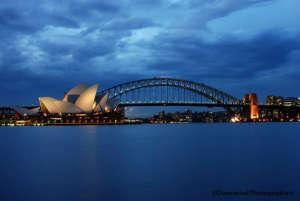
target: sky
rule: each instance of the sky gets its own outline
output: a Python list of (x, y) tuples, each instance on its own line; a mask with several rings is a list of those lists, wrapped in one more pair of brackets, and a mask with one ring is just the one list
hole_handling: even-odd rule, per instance
[(250, 92), (256, 92), (262, 102), (267, 94), (299, 97), (300, 75), (300, 23), (299, 0), (151, 0), (38, 0), (1, 0), (0, 7), (0, 105), (22, 105), (37, 104), (40, 96), (62, 97), (64, 92), (79, 83), (100, 84), (100, 88), (104, 89), (126, 81), (162, 76), (190, 80), (207, 84), (239, 98)]

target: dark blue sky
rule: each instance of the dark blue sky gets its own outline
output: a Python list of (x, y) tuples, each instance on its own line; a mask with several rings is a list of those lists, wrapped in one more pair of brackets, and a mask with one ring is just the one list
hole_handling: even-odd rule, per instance
[(37, 97), (46, 96), (61, 97), (65, 91), (78, 83), (85, 82), (89, 84), (99, 83), (102, 89), (124, 81), (159, 76), (172, 77), (202, 82), (225, 91), (240, 98), (247, 92), (257, 92), (260, 99), (269, 94), (288, 96), (299, 96), (300, 76), (300, 14), (299, 10), (300, 4), (298, 0), (135, 0), (39, 0), (0, 0), (0, 85), (1, 95), (0, 104), (37, 104)]

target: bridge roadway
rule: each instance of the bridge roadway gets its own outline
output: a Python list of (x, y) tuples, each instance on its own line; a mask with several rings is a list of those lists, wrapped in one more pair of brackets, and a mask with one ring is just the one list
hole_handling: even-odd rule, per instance
[(230, 104), (214, 103), (190, 103), (184, 102), (180, 103), (164, 102), (166, 103), (156, 102), (148, 102), (150, 103), (138, 102), (134, 103), (130, 102), (132, 103), (121, 103), (117, 105), (120, 107), (124, 107), (141, 106), (189, 106), (214, 107), (245, 107), (245, 106), (249, 107), (249, 105), (234, 104)]
[[(191, 106), (206, 107), (210, 108), (214, 107), (233, 108), (248, 108), (251, 106), (247, 104), (232, 104), (212, 103), (190, 103), (186, 102), (178, 103), (171, 103), (165, 102), (167, 103), (156, 102), (152, 102), (148, 103), (138, 102), (134, 103), (130, 102), (132, 103), (121, 103), (117, 106), (121, 107), (125, 107), (144, 106)], [(296, 111), (300, 111), (300, 107), (298, 106), (293, 106), (273, 105), (268, 105), (262, 104), (257, 106), (260, 108), (258, 109), (263, 110), (271, 110), (276, 109), (283, 110)]]

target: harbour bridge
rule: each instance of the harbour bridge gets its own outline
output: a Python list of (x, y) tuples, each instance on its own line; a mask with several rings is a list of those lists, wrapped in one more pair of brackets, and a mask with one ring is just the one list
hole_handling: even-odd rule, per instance
[(99, 93), (99, 95), (108, 94), (109, 99), (118, 102), (118, 106), (124, 107), (129, 106), (196, 106), (219, 107), (229, 108), (232, 107), (238, 107), (243, 105), (241, 100), (229, 94), (205, 84), (186, 80), (170, 78), (152, 78), (148, 79), (145, 79), (127, 82), (115, 86), (104, 90)]

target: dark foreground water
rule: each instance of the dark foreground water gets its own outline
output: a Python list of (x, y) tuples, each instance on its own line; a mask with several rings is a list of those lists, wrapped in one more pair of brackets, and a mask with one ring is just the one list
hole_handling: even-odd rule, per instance
[[(188, 200), (195, 201), (226, 200), (300, 200), (300, 124), (198, 124), (152, 125), (108, 126), (58, 127), (19, 127), (12, 128), (0, 127), (0, 201), (28, 200), (33, 201), (74, 201), (78, 200), (91, 201), (95, 200), (108, 201), (148, 201)], [(240, 192), (252, 190), (273, 192), (284, 191), (293, 192), (292, 195), (281, 196), (233, 195), (213, 195), (215, 190), (220, 191)]]

